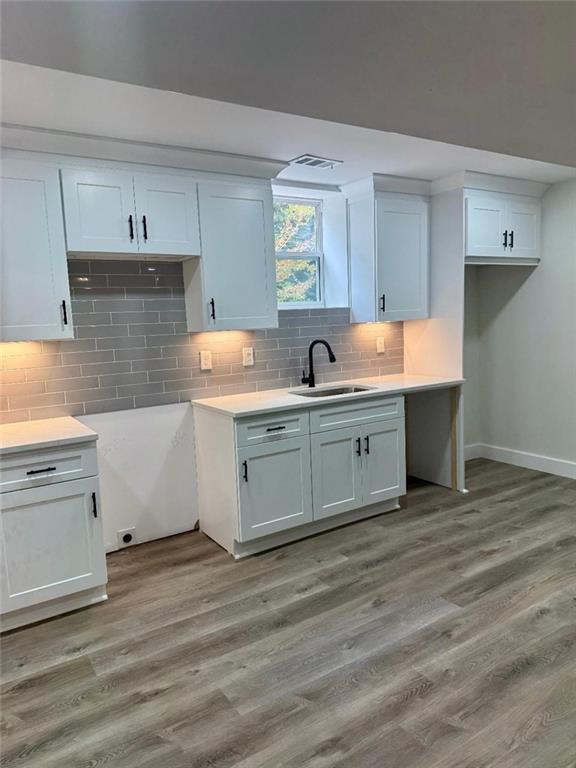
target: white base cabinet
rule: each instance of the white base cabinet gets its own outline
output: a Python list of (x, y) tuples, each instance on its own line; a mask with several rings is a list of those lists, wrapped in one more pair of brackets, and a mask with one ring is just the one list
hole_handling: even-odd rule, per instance
[(351, 520), (349, 514), (375, 504), (388, 504), (381, 511), (393, 508), (406, 490), (404, 417), (403, 398), (378, 396), (262, 416), (249, 416), (238, 419), (202, 406), (194, 406), (200, 521), (200, 529), (235, 556), (266, 549), (284, 542), (291, 528), (295, 539), (318, 532), (318, 526), (332, 518), (332, 527)]
[[(71, 445), (64, 449), (24, 451), (4, 456), (0, 459), (1, 491), (17, 486), (20, 490), (9, 490), (0, 495), (0, 570), (1, 574), (0, 607), (3, 630), (9, 629), (106, 599), (105, 585), (107, 580), (97, 473), (95, 442)], [(95, 474), (77, 479), (67, 479), (71, 461), (77, 456), (77, 474)]]

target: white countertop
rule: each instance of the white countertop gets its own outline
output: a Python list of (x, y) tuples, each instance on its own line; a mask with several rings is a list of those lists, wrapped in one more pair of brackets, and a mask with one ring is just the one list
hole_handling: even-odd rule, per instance
[(29, 421), (0, 425), (0, 454), (14, 453), (37, 448), (52, 448), (72, 443), (87, 442), (97, 440), (98, 434), (73, 417), (61, 417), (55, 418)]
[(464, 383), (464, 379), (458, 379), (417, 375), (395, 374), (386, 376), (363, 378), (318, 385), (317, 390), (339, 386), (362, 385), (372, 388), (364, 392), (325, 397), (303, 397), (292, 393), (298, 390), (307, 391), (308, 387), (297, 387), (286, 389), (279, 389), (192, 400), (193, 406), (217, 411), (235, 418), (265, 414), (277, 411), (317, 407), (332, 403), (338, 403), (348, 400), (355, 400), (384, 395), (402, 394), (430, 389), (436, 389), (457, 386)]

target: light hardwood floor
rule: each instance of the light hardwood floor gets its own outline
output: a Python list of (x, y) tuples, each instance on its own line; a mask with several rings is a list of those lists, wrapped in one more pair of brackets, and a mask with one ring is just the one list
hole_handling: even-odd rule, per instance
[(574, 768), (576, 764), (576, 482), (478, 459), (467, 464), (469, 496), (421, 483), (412, 486), (405, 509), (331, 532), (237, 563), (200, 533), (182, 535), (110, 555), (109, 603), (5, 635), (3, 642), (2, 766), (34, 768), (280, 768)]

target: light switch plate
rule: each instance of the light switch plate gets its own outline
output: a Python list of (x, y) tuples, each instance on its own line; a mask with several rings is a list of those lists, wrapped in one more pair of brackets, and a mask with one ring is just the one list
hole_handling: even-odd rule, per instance
[(200, 353), (200, 369), (203, 371), (207, 371), (212, 370), (212, 352), (209, 350), (201, 350)]
[(383, 337), (377, 337), (376, 342), (376, 350), (378, 354), (381, 354), (386, 352), (385, 338)]
[(242, 347), (243, 362), (243, 366), (245, 367), (254, 366), (254, 351), (253, 347)]

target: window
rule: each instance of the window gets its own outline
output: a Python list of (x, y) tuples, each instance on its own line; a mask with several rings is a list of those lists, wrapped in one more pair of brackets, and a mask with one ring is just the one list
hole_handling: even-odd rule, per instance
[(276, 274), (278, 302), (282, 306), (298, 307), (317, 306), (321, 303), (322, 238), (321, 219), (321, 201), (311, 200), (274, 197), (274, 228), (276, 259)]

